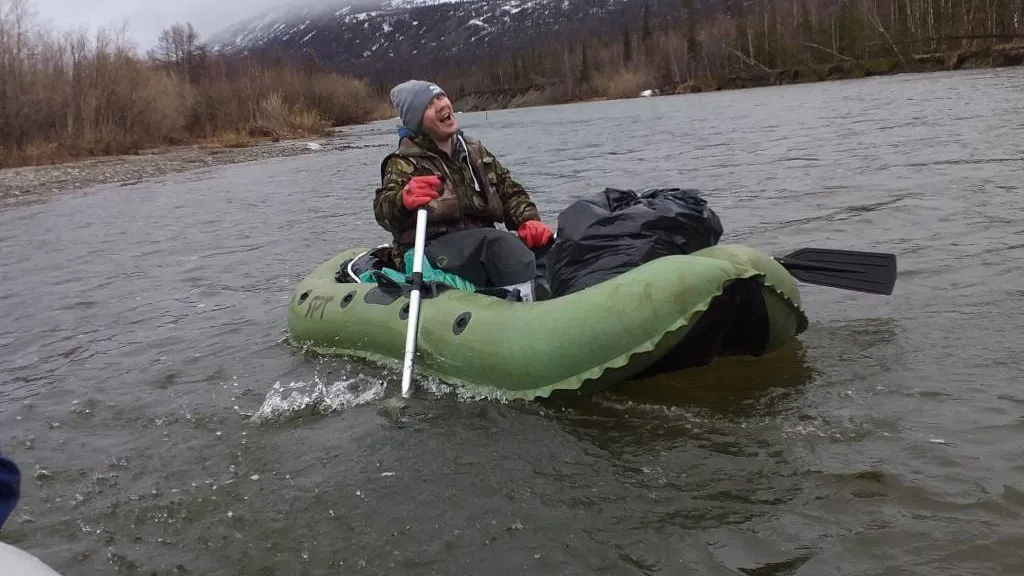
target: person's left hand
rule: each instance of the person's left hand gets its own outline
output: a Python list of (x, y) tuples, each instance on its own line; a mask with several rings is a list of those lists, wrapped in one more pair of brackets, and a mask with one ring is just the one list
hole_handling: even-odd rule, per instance
[(537, 219), (524, 222), (518, 229), (517, 234), (530, 249), (546, 245), (550, 240), (552, 236), (552, 231), (547, 225)]

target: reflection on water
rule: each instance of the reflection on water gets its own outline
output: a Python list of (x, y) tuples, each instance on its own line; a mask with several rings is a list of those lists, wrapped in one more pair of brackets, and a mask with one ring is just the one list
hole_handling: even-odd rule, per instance
[(709, 365), (629, 382), (608, 392), (611, 402), (620, 401), (626, 404), (636, 404), (687, 407), (705, 410), (718, 416), (729, 418), (741, 418), (755, 414), (764, 417), (772, 417), (790, 395), (796, 394), (811, 381), (814, 375), (812, 367), (808, 365), (802, 342), (797, 339), (772, 354), (756, 358), (744, 357), (719, 358)]
[(733, 357), (717, 359), (709, 365), (627, 382), (600, 395), (545, 403), (569, 433), (606, 450), (642, 447), (647, 449), (691, 439), (707, 426), (741, 427), (752, 423), (782, 418), (805, 387), (814, 380), (814, 372), (807, 362), (801, 343), (797, 341), (769, 355), (758, 358)]

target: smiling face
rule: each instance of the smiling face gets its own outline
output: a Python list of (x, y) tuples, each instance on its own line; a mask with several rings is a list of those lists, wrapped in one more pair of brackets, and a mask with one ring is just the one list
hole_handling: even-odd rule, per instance
[(422, 123), (422, 129), (436, 141), (446, 141), (453, 137), (459, 129), (450, 100), (445, 94), (439, 94), (430, 103), (424, 113)]

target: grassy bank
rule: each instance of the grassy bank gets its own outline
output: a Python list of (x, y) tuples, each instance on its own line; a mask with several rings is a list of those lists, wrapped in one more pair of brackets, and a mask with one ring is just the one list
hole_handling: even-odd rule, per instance
[(653, 90), (662, 95), (681, 94), (849, 79), (914, 72), (932, 72), (967, 69), (978, 69), (1024, 65), (1024, 42), (942, 52), (915, 54), (904, 59), (890, 58), (876, 58), (868, 60), (845, 59), (830, 63), (775, 69), (751, 67), (742, 72), (712, 77), (699, 77), (683, 82), (667, 82), (641, 70), (618, 70), (601, 74), (586, 84), (576, 86), (575, 92), (571, 92), (566, 84), (559, 82), (537, 84), (522, 88), (479, 90), (459, 94), (456, 108), (462, 111), (478, 111), (569, 103), (585, 101), (639, 97), (642, 91)]
[(175, 26), (162, 34), (158, 48), (142, 57), (123, 38), (102, 29), (94, 35), (83, 33), (57, 33), (38, 24), (26, 1), (0, 1), (0, 132), (0, 167), (54, 163), (90, 156), (138, 153), (142, 149), (197, 143), (239, 147), (254, 141), (324, 134), (329, 127), (364, 122), (387, 112), (365, 82), (314, 68), (264, 64), (252, 59), (226, 59), (207, 55), (190, 26)]

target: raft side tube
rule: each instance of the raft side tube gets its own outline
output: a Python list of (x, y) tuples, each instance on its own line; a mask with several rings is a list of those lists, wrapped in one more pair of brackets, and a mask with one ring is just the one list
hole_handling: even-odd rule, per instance
[[(496, 392), (507, 398), (531, 398), (550, 395), (553, 390), (576, 390), (589, 381), (587, 389), (630, 378), (655, 363), (684, 337), (688, 329), (733, 280), (770, 278), (763, 272), (739, 263), (758, 259), (748, 248), (662, 257), (600, 284), (560, 298), (536, 302), (515, 302), (453, 289), (422, 301), (417, 369), (451, 383)], [(295, 290), (289, 308), (289, 335), (292, 342), (326, 354), (353, 355), (394, 365), (402, 358), (409, 296), (388, 286), (335, 282), (334, 275), (343, 261), (363, 251), (353, 248), (318, 266)], [(799, 321), (785, 322), (785, 316), (800, 316), (797, 293), (785, 295), (785, 276), (774, 281), (784, 288), (765, 289), (766, 305), (781, 317), (767, 348), (792, 338)]]

